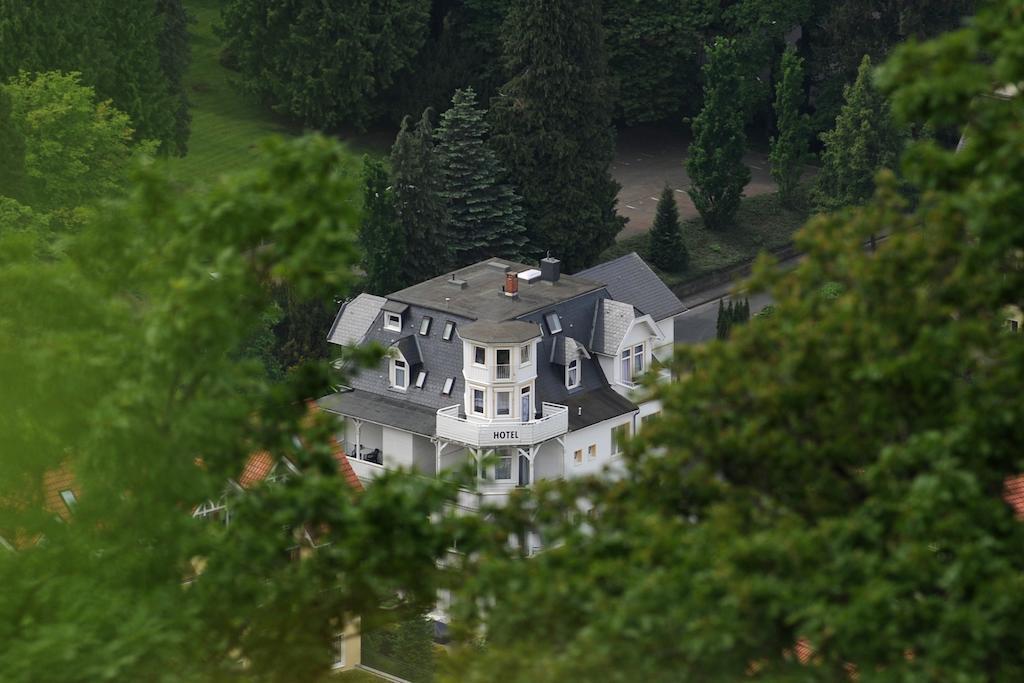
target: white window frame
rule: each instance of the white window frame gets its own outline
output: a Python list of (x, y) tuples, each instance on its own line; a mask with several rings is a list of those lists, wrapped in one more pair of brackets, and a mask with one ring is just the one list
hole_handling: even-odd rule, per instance
[[(643, 343), (636, 345), (632, 348), (633, 355), (632, 361), (633, 359), (632, 373), (633, 377), (644, 374), (646, 367), (646, 345)], [(639, 371), (638, 368), (638, 359), (639, 361)]]
[(442, 395), (450, 396), (452, 392), (455, 380), (455, 377), (448, 377), (445, 381), (442, 391)]
[(346, 664), (346, 642), (347, 638), (343, 632), (339, 632), (335, 634), (332, 644), (333, 648), (331, 670), (339, 670), (345, 668)]
[(617, 431), (624, 429), (626, 439), (630, 438), (631, 434), (631, 422), (625, 422), (620, 424), (613, 426), (610, 433), (611, 439), (611, 452), (612, 456), (618, 456), (623, 452), (616, 436)]
[[(407, 390), (409, 381), (409, 365), (404, 358), (391, 358), (391, 388), (404, 391)], [(404, 378), (404, 382), (400, 384), (397, 382), (399, 369), (401, 370)]]
[[(494, 367), (495, 379), (503, 381), (512, 379), (513, 375), (512, 369), (513, 367), (513, 350), (510, 348), (499, 348), (495, 350), (495, 360)], [(508, 353), (508, 363), (499, 363), (499, 355), (503, 352)], [(502, 367), (506, 368), (507, 376), (502, 376)]]
[[(512, 391), (494, 391), (494, 406), (495, 410), (494, 413), (496, 417), (507, 417), (511, 418), (513, 414)], [(507, 409), (505, 413), (501, 412), (499, 401), (499, 396), (505, 396), (507, 399)]]
[[(471, 388), (470, 392), (471, 400), (471, 410), (474, 415), (486, 415), (486, 393), (483, 389)], [(481, 397), (480, 406), (480, 411), (477, 410), (477, 400), (476, 402), (477, 393), (479, 393)]]
[(402, 327), (402, 318), (401, 314), (388, 311), (384, 311), (384, 328), (390, 330), (397, 331), (401, 331)]
[[(516, 458), (515, 454), (509, 453), (502, 451), (496, 451), (495, 454), (497, 456), (495, 464), (491, 467), (492, 473), (492, 479), (497, 482), (505, 482), (514, 481), (516, 476)], [(509, 477), (498, 477), (499, 463), (507, 459), (509, 463), (508, 473)]]
[[(486, 367), (487, 356), (487, 352), (486, 348), (478, 345), (472, 345), (472, 351), (473, 355), (472, 360), (473, 365), (477, 367)], [(482, 351), (484, 359), (482, 363), (477, 360), (477, 351)]]
[(446, 320), (444, 326), (442, 333), (442, 340), (447, 341), (451, 341), (455, 328), (455, 322), (450, 320)]
[(520, 347), (520, 366), (525, 366), (531, 363), (531, 355), (532, 341), (531, 343), (525, 344)]
[(428, 336), (429, 334), (432, 323), (432, 316), (424, 316), (421, 321), (419, 331), (420, 336)]
[(566, 365), (565, 376), (565, 385), (567, 389), (572, 389), (578, 387), (580, 384), (580, 368), (578, 359), (573, 359)]

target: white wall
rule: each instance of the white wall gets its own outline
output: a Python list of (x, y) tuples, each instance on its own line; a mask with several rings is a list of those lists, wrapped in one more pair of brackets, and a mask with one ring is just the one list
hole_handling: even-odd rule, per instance
[(413, 435), (412, 440), (413, 451), (412, 455), (413, 465), (416, 470), (423, 474), (431, 476), (435, 475), (435, 465), (436, 447), (429, 439), (423, 436)]
[[(408, 468), (413, 467), (413, 434), (387, 427), (383, 427), (383, 444), (382, 451), (384, 455), (384, 464), (388, 469), (401, 467)], [(367, 428), (364, 422), (363, 432)]]
[[(633, 425), (635, 413), (630, 413), (586, 427), (586, 428), (568, 433), (565, 438), (564, 465), (565, 478), (591, 475), (600, 473), (605, 466), (612, 465), (617, 458), (612, 458), (611, 447), (611, 431), (614, 426), (625, 423)], [(574, 454), (577, 449), (583, 450), (583, 460), (581, 464), (576, 464)], [(588, 449), (591, 444), (597, 445), (596, 457), (590, 458)]]
[(658, 326), (665, 340), (656, 343), (658, 344), (654, 349), (654, 355), (660, 360), (665, 361), (671, 358), (674, 342), (674, 316), (657, 322)]
[(542, 444), (534, 459), (534, 481), (545, 479), (556, 479), (563, 477), (563, 459), (562, 448), (555, 439)]

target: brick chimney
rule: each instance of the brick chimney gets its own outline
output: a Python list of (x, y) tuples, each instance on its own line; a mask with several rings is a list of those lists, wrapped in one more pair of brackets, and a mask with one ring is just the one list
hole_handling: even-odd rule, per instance
[(514, 272), (510, 272), (506, 274), (506, 278), (505, 285), (503, 289), (505, 295), (511, 297), (518, 297), (518, 275)]

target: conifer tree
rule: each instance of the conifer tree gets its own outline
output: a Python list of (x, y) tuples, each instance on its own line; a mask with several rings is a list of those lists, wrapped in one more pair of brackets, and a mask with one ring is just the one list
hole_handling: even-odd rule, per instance
[(494, 144), (524, 202), (528, 239), (533, 255), (549, 252), (561, 259), (569, 272), (592, 264), (603, 250), (611, 245), (626, 220), (616, 214), (618, 185), (608, 171), (615, 151), (611, 121), (613, 102), (609, 87), (599, 0), (515, 0), (504, 27), (506, 71), (512, 75), (492, 104)]
[(808, 155), (809, 133), (809, 116), (800, 110), (804, 100), (803, 91), (804, 68), (802, 59), (791, 46), (784, 51), (781, 62), (781, 76), (776, 86), (775, 111), (778, 134), (772, 138), (770, 151), (771, 173), (778, 185), (779, 198), (784, 205), (791, 205), (802, 173), (804, 163)]
[(731, 300), (728, 307), (725, 306), (724, 301), (720, 298), (716, 326), (716, 338), (720, 340), (728, 339), (729, 334), (729, 330), (731, 322), (731, 311), (732, 305)]
[(446, 199), (447, 217), (447, 235), (451, 245), (454, 266), (470, 264), (491, 256), (518, 257), (525, 243), (524, 217), (520, 199), (511, 186), (503, 181), (506, 172), (486, 140), (488, 130), (484, 111), (476, 106), (476, 97), (472, 87), (455, 92), (451, 108), (442, 114), (436, 135), (436, 150), (442, 178), (442, 196)]
[(402, 270), (402, 277), (406, 283), (416, 283), (438, 275), (448, 267), (450, 262), (449, 245), (444, 234), (445, 218), (445, 202), (441, 192), (440, 172), (435, 153), (431, 120), (432, 110), (427, 109), (414, 128), (408, 116), (404, 119), (391, 151), (392, 180), (395, 196), (395, 211), (404, 239), (407, 253)]
[(743, 190), (752, 175), (743, 161), (746, 145), (743, 98), (738, 97), (743, 81), (734, 40), (718, 38), (707, 50), (707, 61), (703, 68), (704, 84), (704, 107), (692, 124), (693, 141), (690, 146), (686, 166), (691, 182), (689, 193), (706, 226), (713, 229), (722, 229), (730, 224), (739, 205)]
[(383, 295), (400, 289), (408, 283), (403, 280), (403, 271), (407, 247), (405, 235), (395, 213), (394, 196), (387, 170), (382, 161), (368, 157), (364, 160), (364, 198), (362, 219), (359, 236), (363, 251), (363, 267), (366, 273), (364, 288), (372, 294)]
[(822, 169), (815, 188), (815, 200), (820, 208), (831, 210), (867, 202), (874, 190), (874, 176), (879, 169), (894, 166), (902, 149), (903, 137), (893, 122), (887, 98), (873, 84), (870, 58), (866, 55), (861, 62), (856, 81), (845, 89), (845, 101), (832, 130), (823, 134)]
[(656, 217), (650, 232), (650, 246), (649, 253), (652, 262), (661, 269), (671, 271), (677, 271), (685, 267), (687, 259), (687, 251), (682, 239), (678, 210), (673, 191), (666, 183), (657, 206)]

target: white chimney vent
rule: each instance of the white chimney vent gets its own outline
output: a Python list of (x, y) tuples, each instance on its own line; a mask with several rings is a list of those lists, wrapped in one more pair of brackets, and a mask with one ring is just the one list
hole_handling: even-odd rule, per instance
[(542, 272), (538, 269), (530, 269), (519, 273), (517, 277), (527, 283), (532, 283), (537, 280), (541, 278)]

